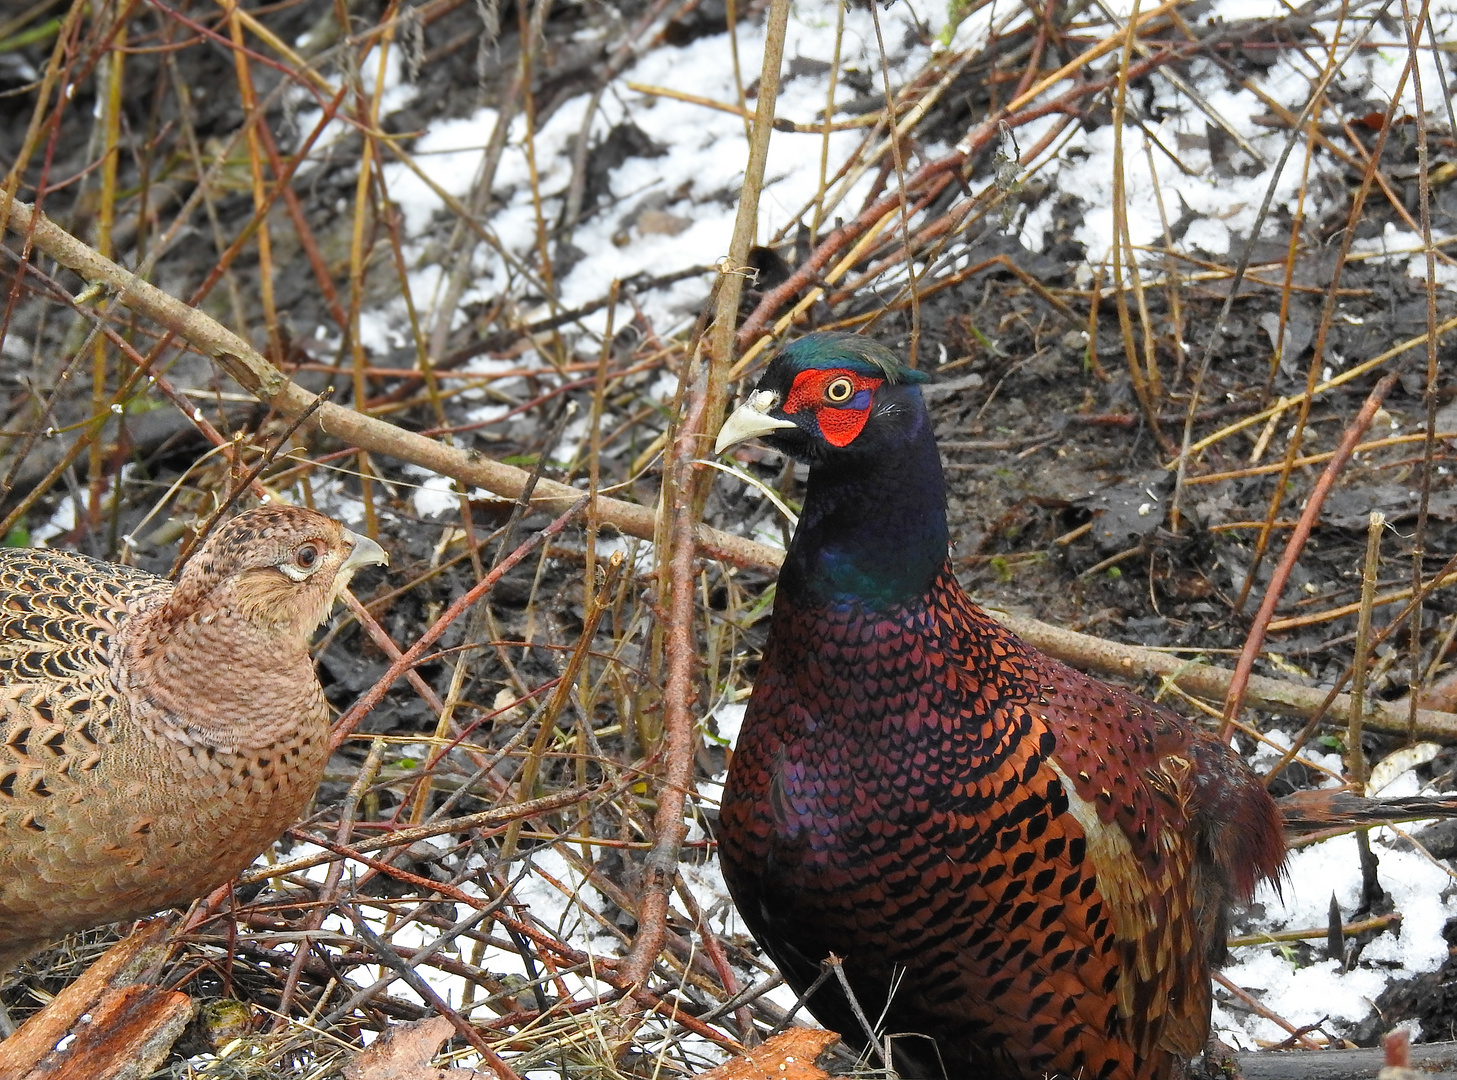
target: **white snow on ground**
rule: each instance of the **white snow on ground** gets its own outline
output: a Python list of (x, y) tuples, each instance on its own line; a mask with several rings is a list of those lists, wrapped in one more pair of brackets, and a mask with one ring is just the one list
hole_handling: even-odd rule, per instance
[[(1217, 176), (1210, 167), (1206, 133), (1208, 118), (1168, 81), (1155, 77), (1154, 117), (1140, 117), (1154, 144), (1135, 128), (1126, 129), (1122, 141), (1129, 229), (1134, 245), (1162, 245), (1165, 232), (1159, 204), (1170, 225), (1181, 215), (1181, 201), (1199, 216), (1175, 248), (1200, 248), (1213, 255), (1228, 253), (1231, 239), (1248, 237), (1289, 135), (1284, 129), (1256, 124), (1253, 119), (1272, 110), (1253, 90), (1229, 84), (1214, 63), (1201, 59), (1189, 65), (1190, 78), (1216, 112), (1238, 130), (1263, 159), (1261, 166), (1241, 150), (1236, 158), (1251, 167), (1245, 176)], [(1081, 133), (1042, 176), (1059, 190), (1077, 192), (1097, 209), (1088, 214), (1076, 237), (1087, 245), (1090, 262), (1099, 263), (1110, 257), (1113, 240), (1113, 126), (1103, 125), (1090, 135)], [(1341, 76), (1344, 87), (1367, 97), (1376, 109), (1383, 109), (1397, 89), (1406, 53), (1396, 46), (1359, 52), (1344, 65)], [(1321, 73), (1298, 50), (1283, 51), (1259, 84), (1264, 93), (1298, 114)], [(1277, 15), (1283, 5), (1257, 0), (1226, 0), (1215, 4), (1210, 17), (1229, 20)], [(1274, 207), (1292, 206), (1301, 181), (1301, 154), (1295, 153), (1275, 182)], [(1422, 52), (1418, 73), (1430, 108), (1441, 101), (1441, 84), (1431, 52)], [(1023, 223), (1022, 240), (1036, 250), (1054, 207), (1048, 199)], [(1433, 5), (1432, 16), (1438, 40), (1446, 40), (1457, 17), (1457, 6)], [(1421, 250), (1418, 236), (1388, 237), (1387, 246)], [(1402, 109), (1416, 109), (1412, 80), (1407, 78), (1401, 99)], [(1029, 145), (1042, 130), (1033, 124), (1017, 133), (1022, 146)], [(1424, 260), (1412, 260), (1411, 276), (1426, 277)], [(1372, 42), (1388, 40), (1392, 34), (1377, 27)], [(1321, 34), (1334, 34), (1334, 23), (1316, 23)], [(1451, 266), (1438, 280), (1449, 285)], [(1335, 170), (1327, 158), (1316, 167)]]
[[(1379, 882), (1390, 893), (1402, 920), (1399, 932), (1382, 934), (1364, 948), (1358, 967), (1344, 973), (1334, 958), (1301, 967), (1279, 949), (1261, 946), (1238, 949), (1224, 973), (1235, 983), (1251, 992), (1267, 1007), (1297, 1026), (1332, 1020), (1334, 1031), (1365, 1018), (1392, 977), (1437, 969), (1446, 959), (1449, 950), (1441, 929), (1457, 911), (1451, 900), (1454, 882), (1450, 872), (1418, 851), (1395, 849), (1396, 832), (1383, 828), (1372, 832), (1372, 847), (1379, 860)], [(1289, 874), (1278, 895), (1269, 885), (1262, 886), (1255, 900), (1268, 911), (1258, 928), (1266, 930), (1322, 928), (1327, 925), (1329, 904), (1333, 893), (1347, 918), (1357, 909), (1361, 888), (1355, 837), (1344, 836), (1292, 853)], [(1235, 1013), (1233, 1008), (1216, 1006), (1215, 1023), (1230, 1043), (1253, 1048), (1255, 1040), (1282, 1041), (1288, 1034), (1269, 1020)]]
[[(1357, 239), (1352, 245), (1352, 254), (1365, 255), (1376, 261), (1405, 266), (1408, 277), (1424, 282), (1427, 277), (1427, 263), (1420, 236), (1413, 232), (1399, 228), (1393, 223), (1387, 223), (1381, 236)], [(1439, 259), (1434, 264), (1436, 284), (1448, 288), (1457, 289), (1457, 265)], [(1441, 244), (1452, 238), (1439, 230), (1434, 230), (1434, 243)]]
[[(1325, 779), (1319, 786), (1328, 787), (1339, 786), (1344, 766), (1339, 752), (1323, 752), (1318, 744), (1307, 743), (1300, 755), (1301, 760), (1326, 774)], [(1250, 760), (1255, 769), (1268, 770), (1280, 759), (1293, 743), (1293, 738), (1285, 731), (1274, 729), (1265, 733), (1265, 741), (1259, 744)]]
[[(595, 210), (572, 234), (584, 256), (556, 286), (563, 307), (603, 297), (617, 277), (713, 265), (726, 254), (748, 149), (740, 116), (629, 88), (629, 81), (738, 104), (727, 34), (655, 49), (610, 86), (590, 124), (592, 140), (629, 120), (663, 147), (662, 156), (629, 159), (608, 177), (615, 203)], [(1205, 60), (1189, 63), (1186, 74), (1217, 112), (1237, 127), (1263, 161), (1242, 153), (1244, 176), (1216, 176), (1209, 162), (1206, 116), (1159, 74), (1152, 76), (1154, 115), (1142, 117), (1157, 146), (1131, 124), (1124, 129), (1121, 154), (1132, 243), (1158, 246), (1185, 204), (1198, 216), (1176, 247), (1223, 255), (1248, 234), (1273, 179), (1276, 209), (1291, 210), (1301, 183), (1301, 147), (1274, 179), (1287, 132), (1252, 122), (1271, 106)], [(1356, 969), (1342, 974), (1333, 960), (1299, 967), (1277, 946), (1240, 948), (1227, 973), (1296, 1025), (1331, 1018), (1339, 1024), (1364, 1018), (1389, 979), (1435, 969), (1448, 954), (1440, 928), (1454, 913), (1450, 875), (1415, 852), (1394, 850), (1384, 830), (1372, 842), (1381, 859), (1381, 879), (1404, 916), (1400, 929), (1367, 946)], [(498, 114), (485, 108), (469, 116), (438, 121), (409, 148), (415, 168), (396, 161), (385, 167), (385, 184), (404, 215), (412, 297), (427, 321), (443, 280), (435, 259), (437, 232), (450, 226), (441, 192), (464, 198), (476, 175)], [(1262, 929), (1324, 927), (1332, 891), (1349, 916), (1360, 888), (1352, 839), (1342, 838), (1295, 853), (1282, 893), (1261, 890)], [(1080, 130), (1038, 165), (1037, 177), (1089, 204), (1079, 234), (1093, 263), (1106, 259), (1113, 243), (1114, 130), (1106, 123), (1089, 134)], [(493, 185), (495, 208), (482, 223), (520, 266), (534, 264), (539, 236), (522, 120), (517, 118)], [(757, 240), (799, 221), (820, 182), (820, 135), (774, 133)], [(543, 218), (557, 220), (571, 175), (570, 152), (589, 101), (583, 96), (560, 107), (534, 135)], [(947, 5), (929, 0), (904, 1), (879, 13), (894, 87), (922, 70), (932, 51), (910, 42), (918, 19), (940, 34)], [(1406, 54), (1379, 25), (1369, 39), (1380, 46), (1354, 55), (1339, 78), (1382, 109), (1394, 91)], [(529, 874), (518, 894), (546, 925), (573, 929), (580, 947), (615, 956), (617, 939), (581, 919), (570, 898)], [(785, 58), (832, 59), (836, 0), (800, 0), (794, 6)], [(697, 313), (711, 278), (706, 274), (638, 297), (642, 310), (662, 337), (682, 329)], [(1287, 49), (1258, 81), (1265, 93), (1298, 114), (1321, 72), (1313, 60)], [(719, 932), (740, 933), (714, 862), (685, 868), (685, 880)], [(496, 250), (482, 248), (465, 304), (532, 287)], [(870, 11), (847, 10), (842, 64), (880, 75), (880, 61)], [(826, 100), (827, 76), (803, 74), (784, 83), (778, 116), (813, 123)], [(404, 306), (398, 301), (363, 320), (362, 341), (375, 354), (410, 344)], [(1409, 275), (1426, 278), (1418, 237), (1390, 226), (1385, 236), (1358, 243), (1357, 253), (1404, 262)], [(1215, 1023), (1227, 1040), (1245, 1045), (1286, 1037), (1274, 1023), (1220, 1005)], [(1274, 0), (1217, 0), (1203, 18), (1239, 19), (1285, 15), (1290, 9)], [(424, 518), (454, 507), (455, 496), (441, 477), (426, 476), (412, 498)], [(738, 27), (738, 56), (745, 83), (757, 76), (764, 43), (763, 25)], [(1039, 251), (1054, 209), (1050, 197), (1011, 225), (1029, 248)], [(393, 52), (386, 68), (386, 114), (411, 96)], [(860, 142), (859, 131), (841, 131), (828, 141), (831, 175)], [(1431, 11), (1439, 41), (1451, 39), (1457, 0), (1440, 0)], [(533, 856), (571, 891), (581, 882), (557, 852)], [(872, 180), (856, 178), (832, 214), (856, 213)], [(1418, 68), (1428, 104), (1438, 100), (1440, 83), (1429, 52)], [(988, 29), (985, 21), (967, 20), (952, 36), (956, 48), (971, 46)], [(743, 712), (741, 703), (717, 708), (718, 729), (730, 739)], [(1055, 120), (1049, 116), (1015, 132), (1020, 147), (1031, 147)], [(552, 455), (564, 461), (575, 454), (582, 431), (570, 428)], [(585, 318), (573, 332), (601, 333), (609, 315), (604, 309)], [(533, 360), (478, 360), (482, 372), (540, 364)], [(486, 967), (522, 971), (516, 954), (490, 955)], [(483, 398), (476, 420), (498, 420), (507, 407)], [(1341, 53), (1366, 24), (1355, 16), (1343, 27)], [(459, 1002), (459, 986), (431, 971), (440, 993)], [(1437, 281), (1457, 288), (1457, 270), (1439, 260)], [(1316, 749), (1307, 753), (1337, 773), (1341, 760)], [(643, 229), (637, 213), (644, 208), (659, 212), (653, 229)], [(298, 128), (306, 135), (317, 117), (301, 109)], [(1328, 20), (1312, 28), (1327, 41), (1338, 28)], [(922, 161), (946, 153), (945, 148), (918, 146)], [(1400, 109), (1416, 109), (1409, 79)], [(334, 498), (329, 510), (354, 521), (353, 516)], [(1116, 0), (1114, 11), (1129, 14), (1133, 0)], [(1310, 198), (1329, 190), (1310, 177)], [(1315, 170), (1335, 168), (1327, 157), (1316, 157)], [(854, 95), (843, 83), (836, 96), (842, 103)], [(619, 326), (633, 313), (625, 306), (615, 314)], [(1272, 217), (1265, 236), (1282, 236)], [(716, 798), (721, 778), (703, 793)], [(1112, 71), (1110, 56), (1095, 70)]]
[(440, 475), (420, 466), (408, 465), (401, 470), (407, 475), (422, 478), (411, 495), (414, 512), (422, 518), (428, 519), (448, 513), (458, 513), (461, 505), (452, 479)]
[[(630, 158), (609, 177), (615, 203), (587, 219), (571, 238), (586, 255), (557, 286), (561, 304), (569, 308), (606, 295), (613, 279), (702, 265), (712, 267), (727, 252), (748, 149), (743, 119), (737, 115), (627, 88), (628, 81), (738, 104), (727, 34), (702, 38), (683, 47), (661, 46), (645, 56), (604, 94), (592, 122), (591, 137), (598, 140), (620, 123), (631, 121), (665, 150), (661, 157)], [(499, 114), (485, 107), (469, 117), (440, 121), (411, 150), (415, 166), (440, 190), (460, 199), (469, 191)], [(776, 132), (772, 139), (760, 216), (760, 241), (797, 219), (819, 186), (820, 135)], [(492, 190), (506, 205), (483, 223), (506, 248), (529, 261), (538, 242), (525, 139), (525, 120), (517, 117)], [(385, 166), (386, 186), (405, 216), (409, 236), (422, 239), (409, 254), (425, 261), (410, 282), (417, 303), (430, 301), (438, 278), (427, 228), (446, 201), (407, 164), (395, 162)], [(546, 219), (555, 220), (571, 177), (571, 140), (580, 132), (587, 95), (561, 105), (535, 134), (533, 142)], [(836, 21), (831, 3), (795, 4), (785, 56), (830, 60)], [(661, 335), (678, 330), (696, 315), (710, 279), (706, 276), (642, 295), (640, 302)], [(910, 74), (925, 64), (931, 52), (923, 46), (905, 47), (915, 15), (936, 18), (935, 6), (902, 4), (879, 14), (893, 70)], [(776, 114), (800, 122), (812, 122), (824, 106), (827, 84), (824, 76), (801, 76), (784, 82)], [(842, 62), (866, 70), (879, 70), (875, 32), (868, 11), (847, 11)], [(510, 284), (511, 272), (497, 253), (482, 252), (478, 276), (463, 302), (496, 296)], [(737, 33), (740, 64), (747, 83), (761, 66), (764, 27), (741, 25)], [(831, 133), (830, 172), (860, 143), (859, 131)], [(644, 204), (666, 215), (652, 232), (627, 223)], [(598, 332), (607, 326), (606, 309), (585, 318), (583, 326)], [(857, 206), (873, 179), (866, 175), (843, 205)], [(625, 304), (617, 313), (618, 326), (633, 314)], [(840, 101), (853, 95), (842, 87)]]

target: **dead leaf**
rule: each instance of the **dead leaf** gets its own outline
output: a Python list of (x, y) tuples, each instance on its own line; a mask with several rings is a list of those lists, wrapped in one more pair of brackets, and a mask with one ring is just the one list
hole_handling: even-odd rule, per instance
[[(1417, 708), (1445, 712), (1457, 712), (1457, 670), (1451, 670), (1431, 685), (1424, 687), (1419, 690)], [(1401, 702), (1405, 703), (1410, 695), (1402, 697)]]
[(438, 1069), (430, 1066), (430, 1062), (440, 1047), (455, 1031), (453, 1024), (444, 1016), (435, 1016), (419, 1021), (391, 1026), (343, 1070), (345, 1080), (472, 1080), (486, 1074), (467, 1069)]
[(637, 220), (637, 228), (641, 235), (677, 235), (693, 225), (690, 219), (664, 211), (651, 209), (642, 211)]
[(1173, 486), (1173, 475), (1160, 469), (1134, 477), (1123, 479), (1075, 501), (1079, 505), (1092, 511), (1095, 518), (1090, 536), (1100, 554), (1119, 552), (1137, 543), (1154, 532), (1165, 520), (1168, 502), (1167, 496)]
[(839, 1039), (839, 1034), (819, 1029), (792, 1028), (772, 1038), (761, 1046), (714, 1069), (700, 1075), (700, 1080), (829, 1080), (828, 1074), (814, 1064), (817, 1058)]

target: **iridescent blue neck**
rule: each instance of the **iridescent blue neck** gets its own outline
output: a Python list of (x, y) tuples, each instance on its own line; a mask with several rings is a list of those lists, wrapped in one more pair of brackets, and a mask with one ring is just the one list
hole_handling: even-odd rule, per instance
[(803, 511), (779, 578), (778, 596), (791, 601), (838, 605), (857, 601), (869, 609), (882, 610), (925, 596), (948, 555), (944, 476), (929, 417), (921, 410), (910, 429), (899, 432), (893, 446), (882, 446), (878, 452), (812, 465)]

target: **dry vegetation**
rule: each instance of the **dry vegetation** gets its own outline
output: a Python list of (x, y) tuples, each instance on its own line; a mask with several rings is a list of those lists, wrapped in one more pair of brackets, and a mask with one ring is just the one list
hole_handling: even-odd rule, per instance
[[(581, 325), (617, 297), (565, 311), (552, 292), (579, 221), (612, 210), (601, 184), (607, 140), (582, 140), (567, 191), (535, 191), (539, 232), (495, 300), (459, 311), (477, 252), (494, 244), (491, 159), (434, 235), (442, 288), (412, 297), (403, 225), (380, 180), (383, 163), (409, 162), (414, 131), (485, 101), (532, 131), (569, 97), (600, 91), (649, 49), (720, 31), (730, 17), (782, 30), (784, 3), (660, 0), (619, 4), (282, 0), (253, 6), (180, 0), (21, 0), (0, 10), (0, 227), (6, 296), (0, 323), (0, 535), (19, 544), (69, 496), (78, 514), (59, 542), (165, 571), (196, 521), (269, 492), (336, 512), (352, 498), (395, 564), (355, 582), (358, 599), (320, 645), (320, 669), (339, 712), (339, 752), (311, 817), (290, 831), (274, 862), (191, 911), (156, 977), (206, 1005), (161, 1075), (336, 1077), (387, 1024), (443, 1015), (458, 1053), (501, 1078), (696, 1073), (784, 1019), (758, 992), (773, 979), (745, 936), (686, 881), (708, 856), (713, 807), (694, 786), (724, 767), (709, 713), (748, 692), (776, 552), (744, 537), (775, 516), (767, 502), (696, 463), (736, 381), (772, 344), (809, 326), (865, 328), (941, 367), (933, 398), (951, 470), (959, 563), (982, 596), (1108, 637), (1214, 656), (1236, 676), (1019, 623), (1048, 649), (1131, 677), (1182, 674), (1160, 689), (1218, 723), (1322, 737), (1381, 757), (1415, 732), (1449, 743), (1457, 732), (1446, 666), (1457, 624), (1444, 584), (1457, 556), (1452, 480), (1449, 294), (1349, 252), (1391, 221), (1423, 237), (1429, 262), (1444, 265), (1453, 141), (1442, 85), (1415, 116), (1361, 98), (1338, 79), (1357, 39), (1422, 42), (1425, 9), (1316, 1), (1280, 20), (1209, 24), (1169, 3), (1120, 21), (1094, 3), (999, 5), (991, 38), (885, 83), (868, 71), (865, 111), (830, 119), (864, 127), (862, 148), (782, 237), (750, 251), (762, 158), (748, 160), (740, 228), (724, 274), (691, 332), (668, 333), (625, 305), (605, 336)], [(1044, 183), (1039, 170), (1081, 126), (1113, 124), (1141, 154), (1145, 88), (1203, 58), (1248, 87), (1285, 50), (1303, 54), (1314, 92), (1300, 115), (1271, 99), (1261, 122), (1288, 133), (1289, 169), (1339, 168), (1227, 257), (1202, 261), (1132, 244), (1115, 194), (1116, 252), (1086, 279), (1071, 231), (1086, 208)], [(71, 943), (28, 967), (4, 1000), (23, 1019), (95, 959), (101, 940)], [(380, 54), (399, 49), (423, 89), (415, 106), (381, 121)], [(402, 293), (410, 302), (406, 338), (388, 355), (365, 351), (359, 320)], [(1003, 230), (1018, 208), (1051, 199), (1063, 207), (1045, 252), (1027, 252)], [(457, 481), (455, 518), (416, 518), (411, 465)], [(777, 61), (723, 108), (771, 114)], [(687, 263), (613, 287), (628, 300), (703, 270)], [(1012, 163), (1004, 135), (1045, 114), (1059, 121)], [(1238, 133), (1209, 113), (1210, 154), (1234, 170)], [(795, 499), (793, 474), (750, 460), (748, 471)], [(486, 427), (463, 418), (485, 395), (511, 411)], [(481, 357), (542, 359), (538, 369), (467, 370)], [(589, 419), (565, 466), (549, 452), (580, 416)], [(1311, 24), (1344, 17), (1356, 28), (1335, 48)], [(870, 200), (849, 205), (844, 179), (878, 175)], [(1400, 527), (1367, 540), (1366, 510), (1378, 508)], [(681, 388), (666, 405), (649, 392), (665, 371)], [(320, 153), (315, 142), (335, 118), (350, 132)], [(312, 131), (297, 126), (302, 100), (322, 114)], [(1137, 513), (1157, 484), (1159, 514)], [(1171, 245), (1180, 208), (1164, 206)], [(1445, 749), (1426, 772), (1453, 768)]]

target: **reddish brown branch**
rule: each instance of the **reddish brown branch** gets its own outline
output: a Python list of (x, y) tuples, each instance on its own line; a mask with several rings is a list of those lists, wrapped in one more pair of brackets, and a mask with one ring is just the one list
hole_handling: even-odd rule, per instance
[(436, 642), (452, 622), (466, 611), (492, 588), (503, 575), (544, 542), (560, 533), (586, 506), (589, 497), (583, 494), (573, 505), (542, 530), (526, 540), (494, 567), (491, 571), (466, 593), (455, 601), (417, 641), (397, 659), (369, 691), (362, 695), (334, 727), (331, 747), (337, 748), (352, 731), (355, 725), (377, 705), (394, 681), (416, 664), (427, 649)]
[(656, 962), (665, 938), (669, 896), (677, 873), (679, 850), (686, 835), (685, 800), (692, 783), (692, 705), (695, 699), (694, 674), (697, 657), (693, 628), (695, 608), (695, 525), (693, 509), (693, 470), (708, 398), (702, 385), (694, 385), (689, 410), (673, 444), (674, 494), (670, 529), (671, 561), (666, 655), (668, 668), (664, 705), (664, 771), (658, 794), (658, 807), (654, 822), (655, 842), (646, 860), (638, 914), (638, 933), (618, 972), (633, 985), (644, 986)]
[(1357, 415), (1346, 428), (1339, 446), (1321, 474), (1288, 541), (1280, 562), (1274, 571), (1246, 640), (1227, 693), (1221, 737), (1227, 741), (1233, 730), (1233, 723), (1242, 706), (1246, 687), (1256, 658), (1262, 650), (1268, 626), (1291, 573), (1319, 516), (1326, 497), (1369, 426), (1376, 411), (1398, 378), (1399, 370), (1392, 370), (1378, 382), (1366, 399)]

